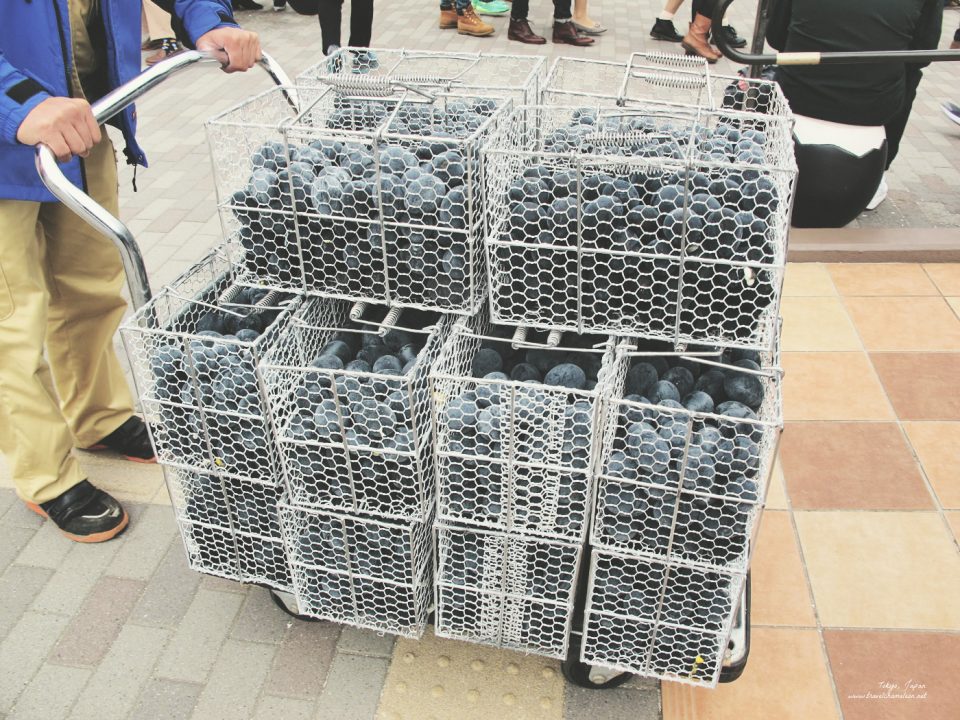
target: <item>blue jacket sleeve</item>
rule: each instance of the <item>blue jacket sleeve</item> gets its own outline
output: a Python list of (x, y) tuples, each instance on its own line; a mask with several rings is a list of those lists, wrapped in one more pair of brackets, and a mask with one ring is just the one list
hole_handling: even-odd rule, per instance
[(195, 48), (197, 40), (207, 32), (218, 27), (239, 27), (232, 14), (232, 5), (230, 0), (154, 0), (160, 6), (172, 14), (172, 25), (178, 36), (188, 47)]
[(24, 119), (33, 108), (51, 96), (42, 85), (33, 78), (15, 67), (6, 58), (0, 50), (0, 145), (17, 144), (17, 132)]

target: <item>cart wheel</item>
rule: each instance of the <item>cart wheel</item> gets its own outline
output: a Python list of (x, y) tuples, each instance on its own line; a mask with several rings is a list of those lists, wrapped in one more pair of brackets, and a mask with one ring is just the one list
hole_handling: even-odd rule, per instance
[(609, 689), (622, 685), (630, 679), (631, 673), (617, 673), (616, 671), (593, 667), (577, 660), (568, 658), (561, 663), (561, 670), (565, 678), (570, 682), (580, 687), (597, 690)]
[(723, 665), (718, 679), (719, 683), (728, 683), (737, 680), (745, 670), (750, 650), (750, 616), (751, 594), (751, 576), (749, 571), (745, 577), (743, 592), (729, 643), (726, 660)]
[(301, 614), (297, 611), (295, 600), (291, 594), (278, 592), (271, 588), (267, 589), (275, 605), (288, 615), (299, 620), (307, 622), (319, 622), (320, 619)]

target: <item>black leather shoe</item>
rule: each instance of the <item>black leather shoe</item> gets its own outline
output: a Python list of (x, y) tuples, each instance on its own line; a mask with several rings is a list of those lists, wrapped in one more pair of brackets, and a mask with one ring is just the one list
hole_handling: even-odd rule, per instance
[(42, 516), (48, 518), (55, 523), (65, 536), (74, 541), (84, 543), (95, 543), (104, 542), (117, 536), (125, 530), (129, 521), (128, 515), (116, 499), (84, 480), (52, 500), (39, 504), (27, 502), (27, 507)]
[(672, 42), (681, 42), (683, 38), (676, 30), (673, 21), (657, 18), (653, 27), (650, 32), (650, 36), (657, 40)]
[[(729, 46), (737, 49), (745, 47), (748, 44), (746, 39), (739, 37), (736, 30), (733, 26), (725, 25), (722, 30)], [(716, 33), (712, 33), (711, 35), (713, 43), (717, 44), (715, 39)]]
[(104, 450), (111, 450), (120, 454), (129, 460), (141, 463), (155, 463), (156, 459), (154, 450), (151, 444), (146, 425), (138, 416), (133, 415), (112, 433), (93, 446), (86, 449), (91, 451)]

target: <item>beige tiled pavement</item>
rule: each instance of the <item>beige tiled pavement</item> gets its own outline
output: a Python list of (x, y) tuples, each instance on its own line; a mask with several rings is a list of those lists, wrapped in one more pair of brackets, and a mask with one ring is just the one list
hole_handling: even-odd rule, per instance
[[(5, 465), (0, 469), (0, 718), (264, 718), (342, 720), (415, 716), (443, 720), (471, 716), (471, 689), (488, 717), (563, 717), (569, 720), (646, 720), (660, 716), (658, 684), (636, 680), (615, 691), (591, 692), (563, 686), (555, 662), (428, 638), (419, 644), (341, 629), (331, 624), (294, 622), (271, 606), (260, 590), (200, 576), (188, 569), (158, 469), (119, 463), (108, 456), (82, 454), (81, 463), (96, 481), (128, 503), (132, 529), (121, 538), (101, 547), (74, 547), (16, 501)], [(881, 648), (894, 657), (899, 634), (923, 658), (922, 630), (945, 652), (954, 649), (959, 628), (955, 605), (960, 515), (953, 449), (960, 412), (955, 379), (954, 333), (948, 312), (960, 315), (960, 271), (956, 265), (842, 267), (814, 264), (789, 266), (785, 283), (786, 416), (789, 423), (882, 422), (901, 428), (928, 496), (924, 509), (891, 511), (870, 505), (870, 478), (853, 466), (843, 491), (868, 497), (852, 511), (800, 486), (805, 478), (776, 466), (756, 552), (753, 654), (742, 679), (712, 692), (665, 684), (663, 717), (811, 720), (838, 718), (851, 706), (847, 688), (871, 687), (902, 666), (868, 667), (851, 679), (843, 664)], [(130, 168), (121, 168), (122, 214), (141, 244), (155, 288), (171, 280), (221, 239), (202, 120), (270, 84), (263, 76), (229, 77), (208, 68), (192, 70), (139, 102), (142, 136), (152, 167), (137, 174), (138, 192), (132, 192)], [(854, 225), (896, 227), (958, 226), (960, 220), (960, 131), (939, 114), (938, 103), (956, 93), (955, 67), (929, 67), (899, 157), (890, 175), (891, 197), (877, 212), (860, 217)], [(590, 50), (522, 47), (506, 41), (503, 19), (493, 20), (499, 31), (492, 39), (467, 38), (435, 29), (436, 8), (430, 3), (377, 2), (374, 44), (391, 48), (414, 43), (419, 47), (623, 59), (633, 50), (665, 48), (645, 36), (660, 2), (591, 2), (593, 15), (614, 28)], [(316, 21), (289, 13), (240, 13), (240, 21), (262, 33), (265, 45), (293, 75), (318, 60)], [(495, 683), (462, 688), (463, 696), (444, 706), (435, 695), (440, 670), (439, 660), (463, 656), (501, 669), (510, 687), (489, 699)], [(928, 717), (938, 720), (939, 708), (960, 706), (942, 674), (919, 662), (917, 679), (932, 685)], [(410, 647), (432, 658), (436, 668), (404, 677)], [(743, 31), (749, 30), (751, 3), (737, 2), (732, 20)], [(534, 6), (531, 17), (541, 29), (550, 17), (549, 5)], [(874, 314), (889, 310), (895, 332)], [(925, 312), (913, 328), (910, 312)], [(809, 498), (801, 511), (793, 496)], [(875, 711), (869, 718), (898, 717)]]

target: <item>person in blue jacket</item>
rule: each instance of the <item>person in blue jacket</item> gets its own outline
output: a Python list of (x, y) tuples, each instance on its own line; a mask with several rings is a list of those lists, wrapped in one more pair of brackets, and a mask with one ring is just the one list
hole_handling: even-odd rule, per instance
[[(6, 456), (19, 497), (34, 511), (53, 521), (67, 537), (80, 542), (100, 542), (116, 536), (126, 528), (129, 519), (119, 502), (87, 481), (71, 449), (110, 449), (139, 462), (155, 462), (144, 423), (134, 414), (132, 397), (112, 344), (126, 305), (121, 296), (124, 274), (117, 248), (59, 202), (44, 187), (34, 166), (34, 146), (46, 143), (62, 163), (65, 175), (116, 216), (118, 212), (117, 170), (113, 145), (92, 114), (90, 103), (140, 73), (140, 3), (129, 0), (1, 0), (0, 5), (0, 450)], [(174, 30), (183, 44), (216, 54), (227, 72), (248, 70), (261, 56), (257, 34), (240, 29), (233, 18), (230, 0), (156, 0), (172, 14)], [(123, 133), (125, 157), (130, 164), (146, 165), (146, 158), (136, 140), (136, 113), (131, 107), (112, 121)]]

